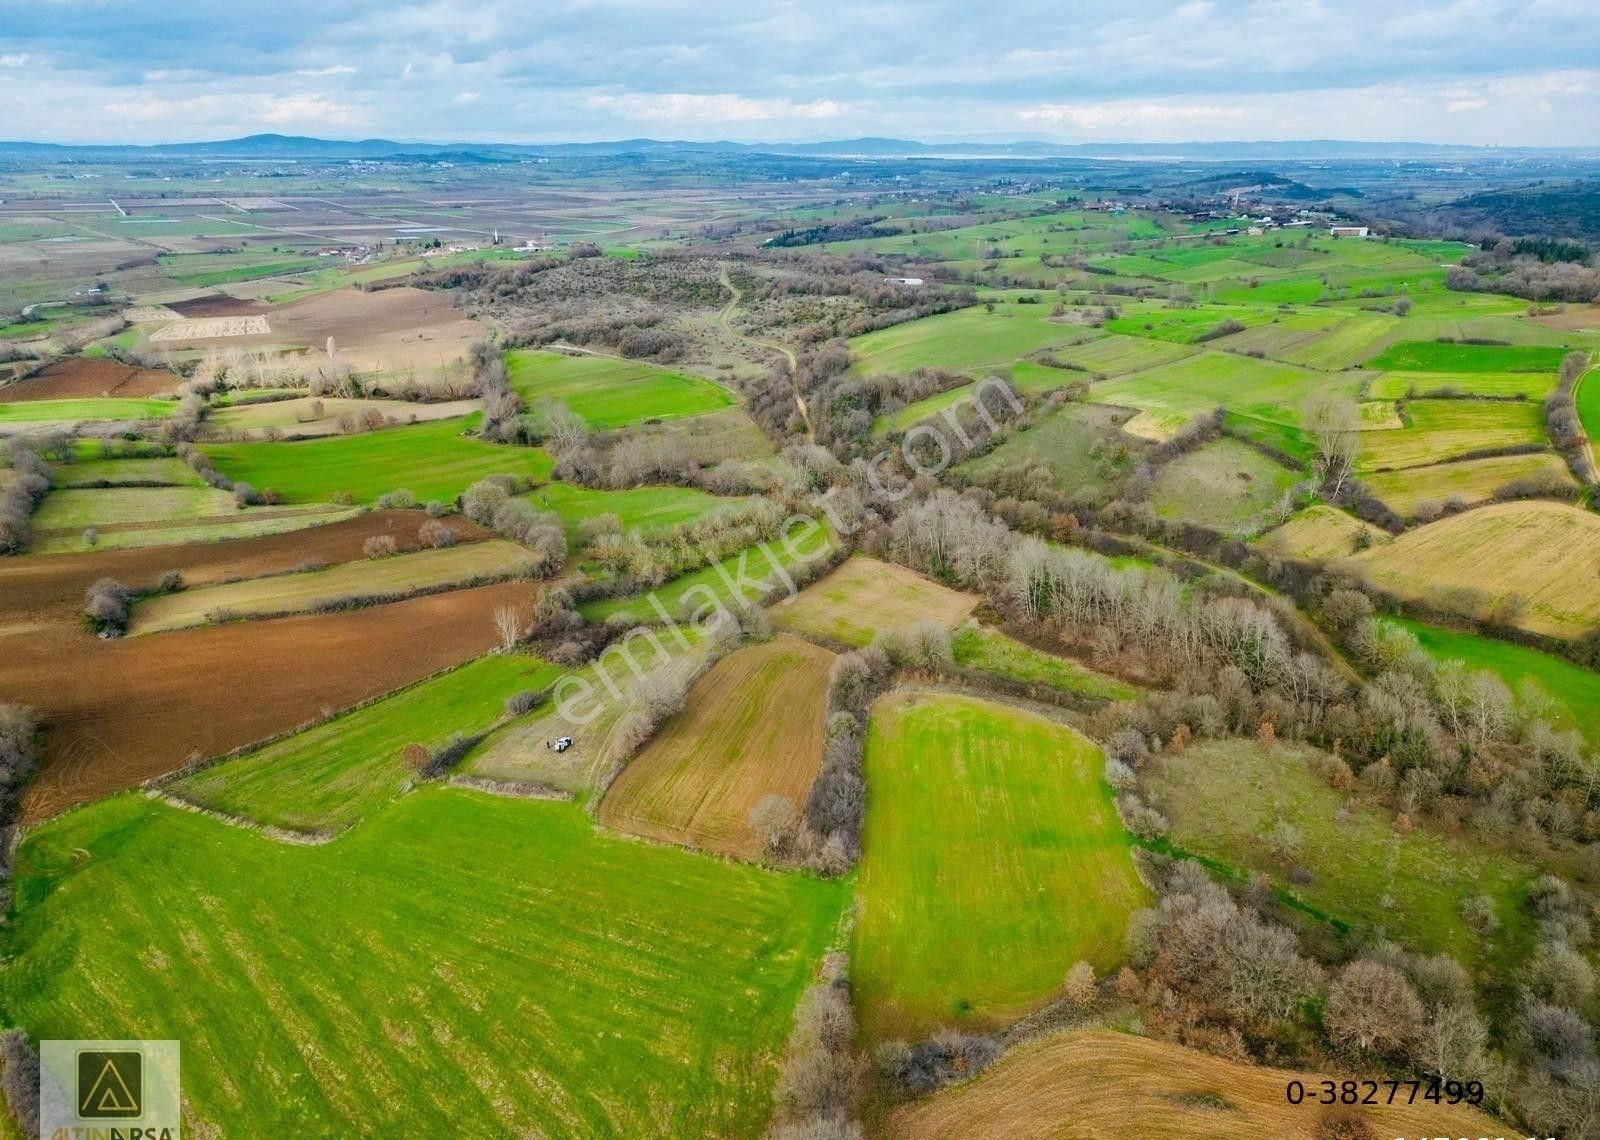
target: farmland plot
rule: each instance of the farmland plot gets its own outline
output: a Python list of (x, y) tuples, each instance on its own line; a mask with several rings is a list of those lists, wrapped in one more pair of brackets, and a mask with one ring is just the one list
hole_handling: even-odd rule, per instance
[(526, 548), (503, 539), (340, 564), (332, 568), (196, 588), (146, 599), (135, 604), (129, 635), (150, 634), (241, 617), (267, 617), (312, 611), (352, 599), (392, 597), (511, 577), (530, 577), (536, 568), (535, 558)]
[(901, 692), (879, 701), (872, 716), (864, 763), (868, 798), (852, 966), (863, 1031), (872, 1040), (922, 1037), (946, 1025), (990, 1026), (1015, 1017), (1054, 993), (1068, 967), (1083, 958), (1103, 971), (1120, 961), (1128, 912), (1148, 901), (1129, 854), (1129, 843), (1102, 777), (1103, 755), (1092, 743), (1060, 724), (1014, 708), (965, 697)]
[(269, 745), (186, 776), (168, 786), (185, 799), (211, 809), (290, 830), (310, 832), (344, 829), (381, 810), (408, 788), (417, 775), (414, 762), (407, 761), (408, 750), (428, 754), (455, 734), (471, 735), (489, 727), (503, 715), (505, 699), (524, 691), (544, 691), (561, 672), (536, 658), (515, 654), (491, 654)]
[(906, 568), (857, 555), (792, 598), (769, 608), (774, 626), (853, 646), (866, 645), (877, 632), (900, 630), (923, 618), (952, 628), (970, 613), (979, 600), (975, 596), (952, 590)]
[(529, 406), (546, 399), (564, 403), (594, 429), (609, 429), (653, 419), (675, 419), (719, 410), (733, 405), (733, 396), (714, 382), (648, 364), (600, 355), (571, 355), (553, 352), (519, 350), (506, 354), (510, 383)]
[[(19, 905), (5, 931), (0, 1003), (7, 1020), (38, 1036), (170, 1037), (183, 1040), (186, 1127), (203, 1134), (313, 1136), (411, 1132), (465, 1136), (757, 1137), (769, 1118), (776, 1063), (795, 1005), (839, 917), (843, 886), (599, 836), (576, 806), (515, 801), (438, 787), (415, 792), (328, 846), (291, 846), (131, 795), (107, 800), (33, 832), (19, 859)], [(124, 937), (96, 939), (110, 925)]]
[(1600, 519), (1580, 508), (1552, 502), (1532, 501), (1489, 505), (1428, 524), (1355, 556), (1377, 584), (1404, 597), (1448, 605), (1468, 601), (1475, 607), (1511, 606), (1507, 616), (1522, 628), (1559, 637), (1577, 637), (1600, 623), (1600, 592), (1594, 588), (1594, 567), (1600, 559)]
[[(1311, 1137), (1317, 1118), (1314, 1112), (1285, 1102), (1285, 1088), (1296, 1079), (1308, 1089), (1319, 1087), (1322, 1076), (1233, 1061), (1171, 1043), (1102, 1030), (1078, 1030), (1021, 1044), (981, 1077), (898, 1108), (885, 1131), (901, 1140), (939, 1140), (957, 1136), (978, 1140), (1018, 1137), (1087, 1137), (1119, 1134), (1130, 1120), (1137, 1120), (1140, 1140), (1235, 1140), (1243, 1136)], [(1362, 1111), (1378, 1135), (1505, 1135), (1506, 1126), (1467, 1105), (1405, 1105), (1402, 1100)]]
[(748, 812), (766, 795), (779, 795), (800, 809), (820, 765), (828, 678), (834, 654), (797, 638), (780, 636), (768, 642), (741, 649), (720, 660), (692, 687), (685, 710), (671, 718), (614, 782), (601, 804), (601, 822), (637, 835), (749, 859), (761, 855), (760, 840), (748, 825)]

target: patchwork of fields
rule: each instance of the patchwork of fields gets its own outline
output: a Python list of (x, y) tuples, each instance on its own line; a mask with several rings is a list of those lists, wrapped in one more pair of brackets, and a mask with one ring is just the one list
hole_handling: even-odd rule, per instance
[[(802, 990), (845, 970), (857, 1028), (836, 1047), (867, 1136), (1224, 1136), (1328, 1133), (1316, 1111), (1285, 1106), (1282, 1072), (1113, 1029), (1340, 1066), (1328, 979), (1382, 942), (1458, 958), (1505, 1073), (1529, 1064), (1520, 1022), (1560, 876), (1589, 918), (1596, 802), (1573, 743), (1600, 744), (1600, 672), (1580, 665), (1600, 624), (1600, 515), (1553, 393), (1566, 355), (1600, 348), (1600, 322), (1585, 308), (1447, 287), (1448, 267), (1500, 254), (1457, 242), (1331, 238), (1323, 228), (1111, 202), (1111, 189), (839, 190), (784, 177), (734, 196), (697, 184), (667, 205), (640, 206), (628, 176), (598, 195), (528, 189), (480, 200), (443, 161), (422, 192), (383, 191), (349, 216), (331, 199), (171, 198), (144, 177), (89, 222), (23, 218), (0, 226), (0, 262), (17, 243), (122, 241), (145, 263), (116, 270), (121, 318), (68, 345), (95, 305), (18, 318), (7, 333), (30, 346), (0, 368), (0, 435), (37, 434), (51, 486), (22, 507), (20, 557), (0, 561), (0, 697), (38, 711), (40, 768), (22, 799), (12, 908), (0, 932), (0, 1022), (31, 1037), (177, 1037), (185, 1043), (185, 1127), (195, 1135), (784, 1136), (772, 1099)], [(1314, 998), (1269, 1025), (1194, 1013), (1129, 934), (1169, 856), (1185, 857), (1296, 930), (1327, 973)], [(945, 471), (916, 480), (918, 516), (871, 479), (907, 429), (951, 412), (991, 376), (1013, 384), (1027, 407)], [(761, 543), (700, 567), (672, 531), (758, 500), (802, 511), (832, 487), (858, 499), (862, 526)], [(1104, 621), (1022, 620), (1035, 588), (995, 520), (1033, 542), (1170, 573), (1145, 601), (1129, 580), (1067, 581)], [(1003, 1031), (1048, 1006), (989, 1071), (915, 1098), (876, 1068), (879, 1046), (979, 1034)], [(1227, 640), (1242, 600), (1261, 601), (1329, 677), (1257, 678), (1234, 647), (1184, 662), (1187, 692), (1161, 695), (1173, 656)], [(1501, 679), (1462, 682), (1503, 724), (1476, 739), (1424, 714), (1354, 745), (1337, 717), (1443, 700), (1415, 650)], [(1369, 1111), (1379, 1134), (1506, 1132), (1478, 1113), (1433, 1105)], [(1379, 650), (1404, 658), (1405, 679), (1389, 678), (1323, 598), (1358, 579), (1371, 589)], [(439, 249), (453, 217), (538, 242), (539, 262), (508, 273), (478, 265), (528, 251)], [(476, 372), (501, 354), (521, 418), (515, 444), (489, 442)], [(594, 539), (620, 531), (688, 571), (659, 583), (622, 574)], [(558, 515), (571, 553), (557, 567), (509, 537), (526, 506)], [(1348, 497), (1323, 484), (1318, 452), (1346, 442), (1317, 417), (1329, 397), (1356, 439)], [(517, 498), (491, 529), (457, 514), (462, 491), (497, 475)], [(341, 227), (385, 235), (369, 265), (323, 262), (310, 247)], [(940, 652), (911, 669), (868, 647), (921, 622)], [(101, 578), (124, 585), (130, 613), (97, 636), (84, 611)], [(1320, 702), (1349, 766), (1294, 740)], [(1592, 371), (1573, 392), (1582, 429), (1600, 433), (1600, 382)], [(768, 846), (757, 819), (776, 796), (795, 810), (786, 842)], [(965, 578), (937, 558), (977, 540), (998, 557)], [(1168, 605), (1215, 607), (1153, 648)], [(506, 348), (568, 318), (572, 349)], [(704, 618), (767, 598), (733, 641)], [(828, 555), (839, 565), (795, 593), (789, 573)], [(1444, 626), (1525, 631), (1545, 652)], [(859, 772), (846, 724), (866, 704)], [(554, 403), (588, 430), (548, 433)], [(1074, 964), (1092, 965), (1099, 990), (1075, 994)], [(210, 210), (253, 232), (223, 242)], [(427, 510), (375, 510), (395, 490)], [(1257, 691), (1210, 702), (1236, 675)], [(515, 176), (565, 179), (560, 162)]]

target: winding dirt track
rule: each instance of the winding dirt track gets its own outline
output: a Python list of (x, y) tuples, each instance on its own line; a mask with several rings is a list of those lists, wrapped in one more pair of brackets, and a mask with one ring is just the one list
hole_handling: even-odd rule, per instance
[(806, 402), (798, 387), (798, 357), (792, 349), (778, 342), (753, 337), (739, 331), (732, 323), (732, 315), (742, 300), (743, 294), (729, 277), (726, 267), (720, 270), (720, 282), (731, 294), (730, 300), (719, 313), (719, 322), (730, 334), (764, 349), (781, 354), (787, 361), (790, 376), (795, 386), (794, 402), (806, 426), (807, 439), (814, 443), (815, 437)]

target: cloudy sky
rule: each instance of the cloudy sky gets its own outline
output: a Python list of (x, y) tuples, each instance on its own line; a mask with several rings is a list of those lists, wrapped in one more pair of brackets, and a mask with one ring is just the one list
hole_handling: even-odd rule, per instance
[(1277, 2), (889, 0), (694, 0), (686, 3), (639, 0), (231, 0), (0, 0), (0, 138), (82, 142), (188, 141), (263, 132), (441, 141), (566, 141), (634, 137), (795, 141), (873, 135), (936, 140), (1038, 138), (1064, 141), (1347, 138), (1495, 144), (1600, 146), (1600, 25), (1593, 0), (1284, 0)]

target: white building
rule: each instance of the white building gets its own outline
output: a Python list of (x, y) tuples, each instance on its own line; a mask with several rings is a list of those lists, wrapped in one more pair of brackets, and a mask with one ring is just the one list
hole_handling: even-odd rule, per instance
[(1369, 233), (1369, 227), (1362, 225), (1332, 225), (1329, 231), (1332, 237), (1351, 237), (1366, 238)]
[(923, 278), (913, 277), (897, 277), (892, 276), (884, 278), (888, 284), (913, 287), (920, 286), (924, 283)]

